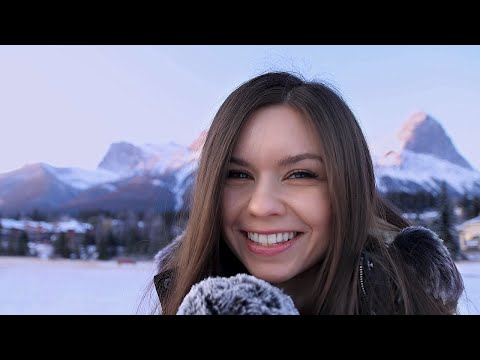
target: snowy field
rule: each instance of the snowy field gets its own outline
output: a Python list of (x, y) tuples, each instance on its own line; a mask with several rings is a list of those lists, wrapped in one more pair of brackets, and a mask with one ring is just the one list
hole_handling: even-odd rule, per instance
[(0, 314), (120, 314), (138, 314), (143, 312), (139, 308), (141, 298), (154, 274), (153, 262), (138, 262), (134, 264), (118, 264), (114, 261), (48, 260), (37, 258), (7, 257), (0, 257)]
[(465, 291), (460, 303), (460, 308), (461, 314), (472, 315), (480, 315), (480, 261), (476, 261), (462, 261), (457, 263), (457, 266), (461, 273), (464, 281), (465, 287)]
[[(148, 297), (145, 302), (140, 301), (154, 274), (154, 267), (152, 262), (139, 262), (135, 264), (118, 264), (113, 261), (102, 262), (96, 261), (46, 260), (36, 258), (8, 257), (0, 257), (0, 314), (115, 314), (125, 315), (136, 314), (147, 314), (151, 304)], [(461, 314), (480, 314), (480, 261), (464, 261), (457, 264), (462, 273), (466, 288), (465, 296), (461, 299)]]

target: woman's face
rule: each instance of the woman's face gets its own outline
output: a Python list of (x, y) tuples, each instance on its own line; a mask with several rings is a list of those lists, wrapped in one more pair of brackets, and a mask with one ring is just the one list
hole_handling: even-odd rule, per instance
[(328, 185), (320, 142), (316, 131), (300, 112), (286, 105), (276, 105), (258, 110), (248, 120), (242, 130), (232, 156), (222, 198), (222, 230), (228, 245), (252, 275), (272, 283), (281, 283), (291, 279), (316, 263), (323, 255), (330, 239), (330, 223), (331, 215)]

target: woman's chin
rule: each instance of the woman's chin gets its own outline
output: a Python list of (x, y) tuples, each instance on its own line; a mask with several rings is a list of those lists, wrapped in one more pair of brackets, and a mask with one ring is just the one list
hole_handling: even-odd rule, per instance
[(293, 277), (288, 274), (280, 274), (276, 272), (272, 273), (273, 272), (261, 271), (250, 271), (250, 274), (258, 278), (268, 282), (272, 284), (280, 284), (285, 282), (292, 278)]

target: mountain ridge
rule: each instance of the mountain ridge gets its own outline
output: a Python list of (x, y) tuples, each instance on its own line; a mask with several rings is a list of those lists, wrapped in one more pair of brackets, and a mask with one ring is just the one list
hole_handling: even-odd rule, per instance
[[(200, 154), (207, 132), (203, 131), (189, 146), (178, 145), (172, 142), (161, 145), (151, 144), (135, 145), (125, 141), (112, 143), (95, 170), (87, 170), (76, 168), (59, 168), (43, 163), (31, 164), (7, 173), (0, 174), (0, 213), (40, 209), (68, 211), (103, 208), (110, 210), (116, 210), (128, 208), (139, 210), (154, 209), (158, 211), (178, 211), (187, 207), (194, 180)], [(427, 191), (433, 193), (438, 192), (441, 182), (446, 181), (450, 192), (454, 195), (459, 195), (466, 191), (480, 193), (480, 175), (457, 150), (451, 139), (438, 121), (424, 112), (418, 112), (411, 115), (404, 123), (400, 133), (402, 144), (400, 151), (389, 151), (382, 157), (374, 161), (374, 165), (377, 187), (381, 193)]]

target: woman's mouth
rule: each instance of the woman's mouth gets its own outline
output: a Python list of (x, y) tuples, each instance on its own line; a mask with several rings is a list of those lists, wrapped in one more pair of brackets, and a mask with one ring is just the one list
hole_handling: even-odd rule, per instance
[(253, 253), (258, 255), (269, 256), (280, 254), (290, 248), (303, 233), (294, 231), (283, 231), (267, 233), (248, 232), (244, 231), (243, 233), (245, 238), (248, 249)]
[(270, 234), (251, 232), (245, 232), (248, 239), (258, 245), (267, 246), (271, 246), (275, 245), (291, 240), (296, 237), (300, 232), (291, 231), (287, 232), (269, 233)]

